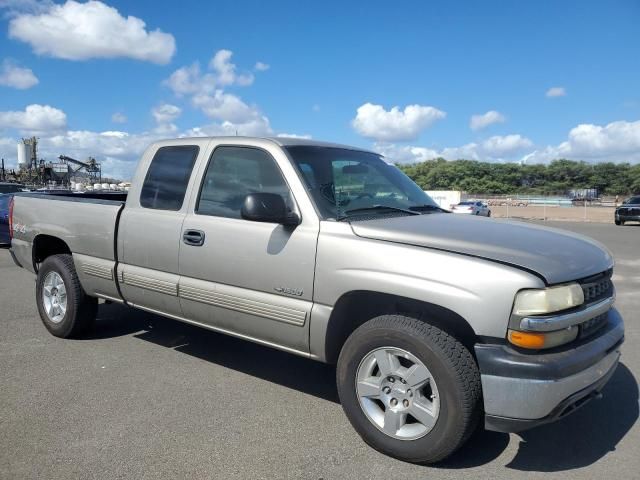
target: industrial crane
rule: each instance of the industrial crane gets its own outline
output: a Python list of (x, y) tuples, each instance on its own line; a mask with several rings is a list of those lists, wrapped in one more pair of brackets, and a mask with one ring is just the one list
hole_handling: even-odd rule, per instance
[(79, 171), (84, 169), (87, 173), (92, 181), (96, 181), (101, 182), (101, 165), (95, 159), (91, 157), (85, 162), (80, 161), (70, 157), (63, 155), (61, 155), (58, 157), (62, 162), (71, 163), (78, 166), (75, 169), (71, 166), (69, 166), (70, 174), (74, 174)]

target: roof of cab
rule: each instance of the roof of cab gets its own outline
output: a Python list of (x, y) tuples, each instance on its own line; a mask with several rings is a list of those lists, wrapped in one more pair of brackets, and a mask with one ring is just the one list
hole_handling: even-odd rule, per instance
[(319, 141), (305, 138), (283, 137), (260, 137), (238, 136), (211, 136), (209, 137), (185, 137), (174, 139), (169, 139), (155, 142), (156, 145), (160, 144), (165, 145), (175, 141), (182, 143), (191, 139), (204, 140), (228, 141), (231, 143), (236, 143), (242, 139), (254, 141), (268, 141), (276, 144), (282, 147), (295, 146), (310, 146), (330, 148), (337, 148), (346, 149), (371, 153), (377, 153), (364, 148), (361, 148), (348, 145)]

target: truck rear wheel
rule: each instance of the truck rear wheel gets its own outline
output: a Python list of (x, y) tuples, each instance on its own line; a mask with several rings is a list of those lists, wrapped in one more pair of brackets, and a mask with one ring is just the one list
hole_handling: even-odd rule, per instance
[(377, 450), (404, 461), (425, 464), (443, 460), (461, 446), (475, 429), (480, 412), (481, 385), (478, 368), (470, 352), (457, 340), (438, 328), (413, 318), (399, 315), (386, 315), (372, 319), (355, 330), (347, 340), (340, 354), (337, 369), (338, 391), (343, 408), (353, 426), (365, 442)]
[(39, 313), (42, 321), (52, 335), (63, 338), (76, 337), (87, 331), (93, 326), (97, 312), (97, 299), (87, 296), (80, 284), (75, 268), (72, 256), (67, 254), (51, 255), (45, 259), (39, 269), (36, 284), (36, 299)]

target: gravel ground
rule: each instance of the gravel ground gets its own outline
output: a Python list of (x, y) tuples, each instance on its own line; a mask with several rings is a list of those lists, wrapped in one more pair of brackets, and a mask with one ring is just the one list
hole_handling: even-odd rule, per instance
[(602, 224), (548, 223), (595, 237), (610, 248), (618, 261), (615, 274), (619, 308), (626, 320), (627, 334), (622, 363), (605, 389), (603, 400), (593, 402), (561, 422), (514, 435), (477, 431), (468, 444), (442, 466), (420, 467), (393, 460), (367, 447), (351, 428), (338, 403), (332, 367), (119, 306), (101, 305), (96, 333), (83, 340), (60, 340), (46, 333), (35, 308), (33, 275), (14, 267), (7, 252), (0, 252), (0, 479), (44, 478), (52, 479), (131, 478), (300, 478), (311, 479), (378, 478), (387, 480), (403, 478), (458, 479), (542, 478), (548, 471), (567, 479), (608, 478), (637, 478), (640, 472), (637, 377), (640, 371), (640, 259), (637, 248), (640, 243), (640, 227), (616, 227)]

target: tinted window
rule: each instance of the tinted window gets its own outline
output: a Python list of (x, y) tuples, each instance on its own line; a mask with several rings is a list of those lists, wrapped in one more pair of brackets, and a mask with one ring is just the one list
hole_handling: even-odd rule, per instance
[(267, 153), (261, 150), (244, 147), (219, 147), (214, 152), (207, 169), (200, 194), (196, 211), (200, 214), (234, 218), (241, 218), (241, 208), (247, 194), (264, 192), (282, 195), (290, 211), (294, 208), (289, 189), (272, 157)]
[(183, 203), (188, 182), (199, 150), (199, 146), (172, 146), (159, 148), (151, 162), (142, 189), (140, 200), (141, 207), (164, 210), (180, 210)]
[(640, 196), (635, 196), (637, 197), (632, 197), (625, 203), (632, 204), (640, 204)]

